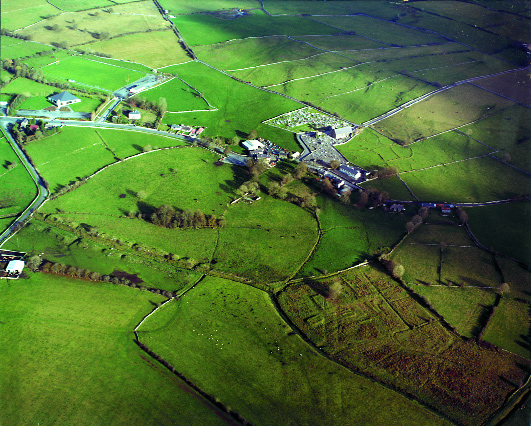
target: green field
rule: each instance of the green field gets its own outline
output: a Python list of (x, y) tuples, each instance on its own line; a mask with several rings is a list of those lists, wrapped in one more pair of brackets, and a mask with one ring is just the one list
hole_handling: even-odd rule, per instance
[(171, 19), (189, 45), (193, 46), (213, 44), (235, 39), (264, 36), (278, 35), (332, 34), (338, 30), (303, 17), (282, 16), (278, 17), (271, 17), (258, 10), (253, 10), (248, 16), (244, 16), (237, 19), (221, 19), (213, 15), (205, 14), (182, 15)]
[[(511, 101), (505, 99), (468, 84), (463, 84), (430, 97), (388, 118), (377, 123), (374, 127), (385, 135), (402, 143), (409, 144), (421, 138), (430, 136), (476, 121), (486, 118), (493, 114), (513, 105)], [(410, 122), (412, 126), (402, 126), (403, 121)]]
[(34, 142), (27, 146), (28, 153), (32, 158), (36, 167), (49, 184), (52, 191), (56, 191), (60, 187), (74, 181), (87, 177), (101, 168), (116, 161), (116, 157), (123, 158), (142, 152), (143, 148), (148, 145), (159, 148), (184, 145), (181, 140), (136, 132), (126, 132), (118, 130), (92, 129), (91, 128), (67, 127), (62, 128), (62, 132), (39, 141)]
[[(20, 161), (18, 157), (11, 147), (4, 135), (0, 131), (0, 216), (22, 212), (31, 202), (37, 194), (36, 186), (28, 172)], [(4, 221), (0, 226), (0, 234), (4, 229), (5, 224), (7, 227), (9, 221)], [(14, 168), (8, 168), (8, 164), (15, 164)]]
[[(158, 68), (191, 60), (179, 44), (176, 35), (170, 30), (160, 31), (144, 33), (130, 34), (104, 41), (99, 41), (90, 45), (94, 51), (107, 53), (113, 57), (138, 62), (152, 68)], [(142, 49), (137, 49), (140, 44)]]
[(170, 112), (182, 111), (205, 110), (209, 110), (210, 108), (206, 102), (199, 95), (195, 90), (191, 88), (184, 82), (176, 78), (174, 78), (156, 87), (138, 94), (135, 98), (144, 98), (156, 104), (158, 103), (160, 98), (166, 98), (168, 110)]
[(4, 424), (36, 424), (119, 425), (130, 424), (163, 425), (188, 424), (193, 425), (224, 425), (223, 414), (207, 403), (181, 381), (155, 363), (133, 343), (132, 329), (153, 307), (153, 303), (162, 301), (162, 296), (110, 284), (99, 284), (42, 274), (30, 275), (30, 279), (20, 280), (14, 285), (8, 285), (3, 279), (0, 291), (2, 328), (0, 334), (4, 347), (0, 355), (1, 364), (10, 366), (0, 377), (0, 393), (13, 396), (0, 402), (0, 421)]
[[(446, 423), (417, 404), (407, 400), (398, 394), (353, 373), (321, 357), (293, 333), (278, 314), (266, 293), (227, 280), (207, 278), (180, 300), (164, 307), (144, 323), (140, 330), (140, 339), (207, 392), (217, 395), (220, 400), (254, 424), (311, 424), (334, 425), (356, 424), (379, 425), (388, 423), (437, 425)], [(375, 410), (381, 403), (385, 403), (387, 410)], [(197, 362), (200, 353), (202, 362)]]
[(71, 79), (80, 84), (109, 91), (117, 90), (131, 82), (144, 77), (144, 73), (138, 71), (126, 69), (91, 60), (78, 56), (74, 56), (49, 65), (42, 68), (45, 77), (66, 80)]
[(11, 59), (20, 58), (33, 55), (39, 52), (41, 52), (53, 50), (53, 47), (33, 42), (29, 42), (23, 40), (5, 36), (0, 36), (0, 59), (3, 60), (7, 58)]
[[(96, 110), (103, 102), (101, 99), (88, 98), (74, 92), (72, 94), (81, 99), (80, 103), (73, 104), (68, 107), (77, 112), (85, 112), (89, 113)], [(37, 110), (44, 109), (53, 105), (46, 97), (40, 96), (30, 98), (23, 102), (18, 109)], [(59, 93), (59, 91), (55, 87), (50, 94)]]
[[(18, 94), (22, 94), (28, 97), (39, 97), (44, 99), (48, 96), (52, 94), (57, 91), (57, 88), (36, 82), (25, 78), (19, 77), (11, 81), (5, 86), (0, 89), (2, 93), (9, 94), (14, 97)], [(50, 105), (49, 101), (47, 105)]]
[(61, 12), (50, 4), (43, 0), (25, 0), (22, 2), (9, 2), (4, 0), (2, 3), (2, 27), (11, 30), (16, 30), (35, 23), (38, 22), (47, 17), (57, 15)]
[(466, 337), (472, 338), (477, 336), (486, 319), (495, 300), (496, 294), (491, 291), (478, 288), (450, 288), (442, 286), (432, 287), (420, 285), (411, 286), (415, 292), (425, 297), (433, 306), (438, 313), (442, 315), (451, 326), (456, 327), (458, 333)]
[(528, 203), (511, 203), (477, 208), (471, 208), (466, 210), (469, 216), (469, 224), (470, 228), (481, 244), (487, 247), (492, 247), (497, 251), (525, 262), (527, 265), (531, 264), (531, 250), (528, 232), (530, 226), (531, 210), (531, 205)]

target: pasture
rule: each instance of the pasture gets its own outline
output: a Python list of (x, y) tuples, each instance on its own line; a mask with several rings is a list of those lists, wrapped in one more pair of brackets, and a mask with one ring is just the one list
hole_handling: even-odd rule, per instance
[(471, 208), (466, 210), (469, 216), (469, 224), (470, 228), (480, 243), (488, 247), (493, 247), (495, 250), (522, 261), (529, 265), (531, 262), (531, 249), (528, 231), (531, 225), (531, 207), (530, 203), (514, 203), (504, 204), (475, 208)]
[(255, 281), (269, 283), (285, 279), (294, 273), (301, 266), (317, 240), (317, 225), (312, 215), (308, 212), (293, 204), (261, 194), (262, 199), (250, 205), (241, 203), (230, 206), (224, 216), (228, 223), (220, 232), (218, 245), (213, 255), (213, 268), (226, 272), (249, 278)]
[(303, 17), (284, 16), (278, 17), (273, 17), (266, 15), (261, 10), (253, 10), (248, 16), (244, 16), (237, 19), (221, 19), (213, 15), (203, 14), (181, 15), (171, 19), (188, 44), (192, 46), (213, 44), (235, 39), (240, 39), (250, 37), (259, 37), (275, 35), (284, 35), (333, 34), (338, 30), (328, 26)]
[(352, 266), (380, 253), (383, 248), (392, 246), (397, 243), (402, 235), (407, 217), (400, 215), (390, 215), (376, 210), (363, 212), (340, 204), (326, 196), (318, 198), (321, 210), (319, 217), (322, 233), (321, 239), (315, 251), (301, 270), (298, 275), (302, 276), (326, 274)]
[[(376, 129), (392, 139), (408, 145), (415, 141), (483, 119), (515, 104), (513, 102), (468, 84), (462, 84), (447, 90), (436, 94), (375, 124)], [(404, 121), (411, 124), (407, 126), (403, 126)]]
[(198, 46), (193, 50), (199, 58), (219, 68), (229, 70), (236, 70), (249, 67), (255, 67), (285, 61), (294, 61), (303, 59), (322, 52), (304, 43), (299, 43), (289, 39), (285, 36), (271, 36), (259, 38), (249, 38), (241, 40), (233, 40), (222, 43)]
[(397, 46), (401, 46), (418, 45), (430, 43), (437, 43), (445, 41), (443, 38), (435, 34), (398, 25), (392, 22), (379, 19), (372, 18), (368, 16), (321, 16), (312, 18), (316, 20), (330, 25), (337, 29), (351, 32), (388, 45)]
[(192, 390), (154, 362), (133, 343), (132, 330), (141, 319), (153, 309), (153, 304), (164, 300), (161, 296), (125, 287), (30, 272), (30, 279), (18, 281), (16, 286), (7, 284), (3, 279), (0, 291), (2, 328), (0, 336), (5, 345), (0, 355), (0, 363), (11, 366), (0, 377), (0, 392), (13, 397), (0, 401), (0, 421), (5, 424), (61, 424), (74, 422), (79, 425), (122, 425), (126, 424), (173, 425), (178, 421), (193, 425), (224, 425), (223, 414), (208, 404)]
[[(163, 120), (163, 124), (197, 124), (206, 127), (204, 136), (243, 137), (255, 128), (261, 136), (261, 129), (270, 127), (262, 123), (263, 119), (276, 116), (300, 107), (298, 103), (248, 86), (238, 82), (197, 62), (191, 62), (173, 67), (171, 72), (177, 72), (179, 77), (198, 90), (203, 92), (206, 99), (213, 105), (217, 107), (218, 111), (198, 112), (175, 114), (166, 114)], [(293, 134), (286, 132), (277, 134), (284, 139), (274, 141), (280, 146), (287, 144), (293, 146)], [(271, 132), (270, 128), (266, 132)]]
[[(34, 182), (5, 137), (0, 131), (0, 216), (22, 212), (31, 202), (37, 194), (37, 189)], [(0, 233), (4, 231), (1, 228)]]
[(531, 181), (529, 176), (498, 161), (489, 157), (478, 158), (423, 170), (403, 173), (399, 176), (407, 184), (419, 199), (423, 201), (454, 202), (481, 202), (518, 197), (528, 193)]
[[(432, 314), (415, 302), (393, 281), (375, 267), (366, 266), (323, 280), (309, 280), (289, 286), (278, 295), (281, 307), (302, 332), (325, 352), (346, 365), (351, 366), (399, 389), (408, 392), (420, 401), (434, 406), (455, 421), (467, 425), (480, 424), (503, 405), (506, 397), (516, 389), (516, 382), (527, 376), (520, 359), (510, 354), (480, 349), (474, 342), (464, 342), (436, 321), (431, 320)], [(514, 377), (510, 383), (501, 377)]]
[(48, 65), (41, 68), (45, 77), (66, 80), (72, 79), (77, 83), (88, 86), (91, 88), (97, 88), (109, 91), (114, 91), (132, 82), (145, 76), (145, 74), (141, 72), (107, 64), (105, 63), (79, 56), (73, 56)]
[[(200, 110), (207, 110), (211, 109), (203, 98), (200, 97), (198, 92), (189, 86), (183, 81), (178, 78), (174, 78), (156, 87), (140, 93), (132, 99), (143, 98), (158, 105), (160, 98), (166, 99), (168, 111), (171, 112)], [(202, 88), (198, 88), (199, 92)]]
[[(117, 271), (121, 271), (134, 276), (142, 286), (157, 288), (172, 291), (178, 291), (192, 284), (200, 278), (200, 274), (187, 270), (179, 270), (173, 265), (158, 261), (143, 255), (130, 248), (132, 243), (122, 240), (122, 244), (115, 243), (115, 247), (111, 248), (102, 242), (96, 242), (89, 238), (83, 238), (74, 233), (61, 228), (62, 222), (49, 223), (34, 219), (6, 243), (3, 248), (14, 250), (23, 250), (29, 253), (39, 253), (46, 260), (80, 268), (103, 275), (111, 275)], [(70, 226), (81, 228), (83, 222), (73, 222)]]
[(58, 9), (54, 7), (45, 0), (25, 0), (22, 2), (11, 2), (3, 0), (2, 5), (2, 28), (3, 28), (13, 31), (36, 23), (50, 17), (62, 13)]
[(37, 53), (53, 50), (54, 48), (50, 46), (5, 36), (1, 35), (0, 38), (0, 59), (3, 60), (7, 58), (12, 59), (21, 58), (33, 55)]
[(496, 298), (496, 294), (492, 291), (479, 288), (467, 287), (463, 288), (439, 286), (410, 285), (416, 293), (422, 295), (431, 303), (436, 311), (443, 316), (451, 326), (456, 328), (458, 333), (466, 337), (471, 338), (477, 337), (482, 327), (488, 316)]
[[(277, 424), (291, 422), (307, 424), (338, 425), (363, 423), (369, 425), (378, 425), (392, 421), (398, 424), (440, 425), (448, 424), (419, 405), (324, 358), (314, 351), (297, 335), (284, 322), (266, 293), (241, 284), (217, 278), (208, 277), (181, 299), (165, 306), (143, 324), (139, 331), (140, 340), (199, 386), (254, 424)], [(375, 410), (376, 405), (386, 403), (386, 410)], [(201, 362), (197, 361), (201, 353)], [(332, 410), (336, 415), (329, 415)]]
[(487, 78), (474, 82), (477, 86), (509, 98), (525, 105), (531, 106), (531, 88), (529, 74), (529, 70), (522, 70), (511, 73)]
[(2, 93), (8, 94), (14, 97), (18, 94), (22, 94), (28, 97), (40, 97), (44, 98), (54, 93), (57, 89), (57, 88), (36, 82), (35, 81), (20, 77), (19, 77), (12, 80), (5, 86), (0, 89)]
[(54, 50), (42, 55), (28, 58), (24, 58), (22, 62), (28, 66), (32, 68), (41, 68), (45, 66), (50, 64), (55, 63), (63, 59), (68, 58), (74, 55), (75, 53), (71, 51), (63, 50)]
[[(384, 44), (358, 35), (337, 33), (339, 34), (327, 35), (306, 35), (294, 36), (293, 39), (321, 50), (325, 50), (335, 52), (339, 52), (343, 55), (358, 60), (355, 55), (361, 51), (366, 51), (375, 50), (382, 51), (389, 47)], [(396, 48), (388, 48), (392, 50)]]
[(69, 13), (65, 13), (52, 17), (20, 31), (17, 33), (27, 36), (31, 36), (34, 41), (47, 44), (65, 42), (69, 46), (76, 46), (81, 45), (102, 39), (102, 34), (106, 34), (107, 39), (126, 34), (132, 30), (136, 32), (142, 32), (166, 29), (170, 26), (164, 21), (153, 3), (142, 1), (131, 4), (113, 5), (113, 13), (96, 10)]
[[(114, 58), (118, 58), (138, 62), (151, 68), (157, 68), (184, 62), (191, 60), (179, 44), (176, 35), (170, 29), (162, 31), (154, 31), (146, 33), (129, 34), (108, 40), (100, 41), (90, 44), (91, 48), (95, 51), (109, 54)], [(141, 50), (137, 47), (141, 45)]]
[[(205, 12), (209, 12), (228, 9), (226, 0), (203, 0), (199, 3), (195, 2), (186, 2), (184, 3), (180, 0), (161, 0), (160, 3), (163, 8), (170, 11), (171, 14), (184, 14)], [(230, 0), (230, 7), (241, 9), (256, 8), (256, 0)]]
[(531, 149), (531, 111), (527, 108), (520, 105), (516, 105), (475, 123), (471, 124), (460, 129), (463, 132), (473, 138), (498, 150), (494, 156), (511, 165), (519, 168), (527, 172), (531, 172), (531, 165), (529, 161), (529, 156)]

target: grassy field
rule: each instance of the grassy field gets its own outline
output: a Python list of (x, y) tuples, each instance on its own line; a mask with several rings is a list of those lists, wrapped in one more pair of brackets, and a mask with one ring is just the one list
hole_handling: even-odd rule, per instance
[(271, 17), (258, 10), (253, 10), (250, 15), (241, 17), (237, 19), (221, 19), (213, 15), (203, 14), (182, 15), (171, 19), (190, 46), (214, 44), (234, 39), (275, 35), (332, 34), (338, 30), (303, 17), (282, 16), (278, 17)]
[(58, 15), (60, 11), (48, 3), (44, 0), (25, 0), (21, 2), (11, 2), (4, 0), (2, 3), (2, 28), (5, 28), (9, 30), (16, 30), (38, 22), (50, 16)]
[(70, 57), (74, 55), (74, 52), (65, 50), (54, 50), (42, 55), (23, 59), (22, 62), (31, 68), (40, 68), (50, 64)]
[[(244, 137), (253, 129), (257, 130), (260, 137), (262, 128), (267, 128), (266, 132), (271, 132), (270, 126), (261, 123), (264, 119), (273, 117), (294, 109), (297, 109), (300, 105), (293, 101), (265, 92), (253, 88), (235, 81), (224, 75), (196, 62), (192, 62), (174, 67), (169, 72), (175, 72), (190, 85), (203, 92), (207, 100), (213, 105), (217, 107), (219, 111), (199, 112), (176, 114), (166, 114), (162, 123), (169, 124), (173, 123), (206, 126), (205, 136)], [(293, 146), (293, 135), (287, 132), (281, 133), (277, 132), (282, 139), (274, 140), (280, 146), (287, 144)]]
[(39, 52), (50, 51), (54, 49), (53, 47), (29, 41), (25, 41), (23, 40), (5, 36), (0, 36), (0, 59), (3, 60), (7, 58), (11, 59), (20, 58), (28, 56), (33, 55)]
[(136, 95), (136, 98), (144, 98), (154, 103), (158, 103), (160, 98), (166, 98), (168, 110), (170, 112), (184, 111), (203, 110), (210, 109), (207, 103), (199, 96), (198, 92), (191, 88), (185, 83), (177, 78), (174, 78), (152, 89), (148, 90)]
[(496, 250), (506, 255), (511, 256), (528, 264), (531, 264), (531, 250), (528, 232), (530, 225), (531, 211), (531, 207), (530, 203), (511, 203), (498, 205), (466, 209), (469, 216), (469, 225), (471, 230), (481, 243), (487, 247), (492, 247)]
[(224, 423), (222, 414), (210, 406), (188, 387), (154, 362), (133, 343), (132, 328), (153, 308), (153, 304), (162, 300), (161, 296), (121, 286), (99, 284), (42, 274), (37, 274), (10, 286), (3, 280), (0, 290), (2, 328), (0, 335), (5, 346), (0, 355), (1, 364), (11, 366), (0, 378), (0, 392), (13, 397), (0, 401), (0, 421), (4, 424), (55, 424), (74, 423), (80, 425), (122, 425), (126, 424), (173, 425), (177, 422), (198, 425)]
[(49, 65), (42, 68), (45, 77), (54, 78), (65, 80), (71, 79), (82, 84), (110, 91), (116, 90), (135, 80), (142, 78), (145, 74), (138, 71), (126, 69), (91, 60), (84, 57), (74, 56)]
[[(100, 39), (102, 33), (108, 33), (108, 37), (116, 37), (127, 33), (134, 29), (135, 33), (165, 29), (169, 27), (168, 23), (164, 21), (153, 3), (144, 1), (121, 5), (113, 5), (113, 13), (108, 13), (98, 10), (64, 13), (45, 20), (19, 32), (19, 34), (32, 36), (32, 40), (47, 44), (65, 42), (70, 46), (83, 45)], [(54, 29), (57, 24), (57, 30)]]
[[(158, 31), (126, 35), (108, 40), (95, 42), (90, 45), (93, 50), (109, 54), (114, 58), (129, 60), (141, 63), (152, 68), (157, 68), (184, 62), (190, 60), (178, 42), (176, 35), (170, 30)], [(137, 49), (140, 44), (142, 49)]]
[(109, 248), (106, 244), (94, 242), (88, 238), (81, 238), (75, 234), (60, 228), (55, 224), (46, 223), (40, 220), (34, 219), (6, 243), (3, 248), (41, 254), (43, 258), (49, 261), (62, 263), (69, 266), (73, 266), (106, 275), (110, 275), (119, 271), (132, 275), (142, 281), (140, 285), (172, 291), (180, 290), (198, 280), (200, 276), (197, 272), (179, 270), (173, 265), (145, 257), (131, 249), (130, 245), (125, 242), (116, 248)]
[(411, 189), (420, 200), (447, 202), (482, 202), (516, 197), (529, 193), (530, 177), (490, 157), (479, 158), (424, 170), (401, 174), (401, 178)]
[(52, 94), (57, 91), (57, 88), (36, 82), (25, 78), (20, 77), (15, 79), (10, 82), (5, 86), (0, 89), (2, 93), (9, 94), (16, 97), (16, 94), (22, 94), (28, 97), (40, 97), (44, 98)]
[(115, 162), (117, 157), (122, 158), (142, 152), (144, 146), (150, 145), (159, 148), (184, 145), (181, 140), (136, 132), (128, 132), (104, 129), (95, 130), (88, 128), (64, 127), (60, 133), (41, 140), (33, 142), (27, 146), (27, 150), (38, 170), (49, 183), (52, 191), (56, 190), (61, 186), (88, 176), (107, 164)]
[(336, 33), (332, 35), (308, 35), (294, 36), (293, 39), (301, 42), (308, 43), (315, 47), (315, 48), (339, 52), (343, 55), (354, 59), (359, 60), (356, 55), (362, 51), (369, 51), (376, 50), (380, 52), (386, 52), (385, 48), (394, 50), (397, 48), (391, 48), (383, 43), (360, 36), (351, 34)]
[(486, 290), (479, 288), (458, 288), (454, 287), (450, 288), (442, 286), (432, 286), (415, 285), (411, 286), (416, 293), (425, 297), (433, 306), (435, 310), (441, 314), (450, 325), (456, 328), (458, 333), (466, 337), (473, 338), (477, 336), (490, 312), (490, 308), (493, 306), (496, 296), (493, 291)]
[[(407, 400), (400, 395), (362, 377), (358, 376), (318, 355), (296, 335), (290, 329), (278, 314), (266, 293), (227, 280), (207, 278), (180, 300), (165, 307), (146, 321), (140, 330), (141, 340), (205, 390), (217, 396), (220, 400), (254, 424), (314, 424), (331, 425), (358, 424), (377, 425), (392, 422), (399, 425), (411, 423), (437, 425), (446, 423), (417, 404)], [(374, 410), (376, 404), (385, 403), (387, 410)], [(200, 352), (203, 361), (197, 363), (197, 356)]]
[[(73, 111), (80, 112), (87, 112), (89, 113), (96, 110), (103, 102), (101, 99), (96, 99), (85, 97), (79, 94), (80, 93), (71, 93), (80, 99), (82, 99), (80, 103), (73, 104), (69, 106)], [(41, 96), (37, 97), (32, 97), (21, 103), (19, 109), (36, 110), (44, 109), (53, 105), (46, 97)], [(50, 94), (59, 93), (60, 89), (54, 88), (56, 90), (52, 90)]]
[[(1, 131), (0, 133), (0, 215), (12, 214), (21, 212), (27, 207), (37, 194), (37, 190), (34, 182), (5, 137)], [(8, 168), (8, 164), (15, 164), (13, 168)], [(4, 229), (0, 227), (0, 233)]]
[(272, 36), (261, 38), (249, 38), (241, 40), (233, 40), (223, 43), (219, 43), (208, 45), (198, 46), (193, 50), (199, 58), (217, 67), (224, 69), (231, 70), (268, 64), (284, 61), (290, 61), (303, 59), (321, 52), (307, 44), (297, 42), (289, 39), (285, 36)]
[[(515, 103), (468, 84), (463, 84), (428, 98), (378, 123), (374, 127), (385, 135), (406, 144), (409, 144), (421, 138), (431, 136), (477, 120), (484, 119), (493, 114), (513, 105)], [(404, 121), (411, 123), (411, 126), (403, 126)]]
[(400, 215), (391, 215), (378, 211), (363, 212), (343, 205), (327, 197), (322, 197), (319, 201), (321, 209), (319, 217), (323, 234), (318, 247), (312, 256), (299, 273), (302, 276), (315, 275), (347, 268), (380, 252), (381, 248), (393, 246), (401, 238), (407, 217)]
[[(325, 280), (298, 283), (288, 287), (279, 296), (280, 305), (304, 334), (328, 353), (345, 364), (359, 369), (412, 394), (416, 398), (431, 404), (454, 420), (465, 425), (479, 425), (503, 404), (507, 395), (515, 390), (517, 382), (527, 375), (522, 369), (522, 359), (506, 353), (481, 349), (474, 342), (465, 342), (444, 328), (436, 321), (431, 321), (431, 314), (403, 293), (403, 289), (376, 269), (371, 267), (361, 267), (337, 277), (332, 277)], [(512, 377), (511, 382), (501, 377)], [(336, 290), (329, 294), (332, 285)], [(328, 293), (328, 297), (321, 296)]]

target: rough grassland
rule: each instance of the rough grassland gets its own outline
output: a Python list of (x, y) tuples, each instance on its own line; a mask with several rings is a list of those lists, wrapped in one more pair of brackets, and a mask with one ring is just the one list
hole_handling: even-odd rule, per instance
[(463, 336), (472, 338), (477, 336), (482, 327), (483, 323), (488, 315), (496, 297), (495, 293), (491, 291), (478, 288), (460, 288), (454, 287), (450, 288), (442, 286), (432, 287), (418, 285), (412, 287), (415, 292), (425, 297), (444, 318), (451, 326), (456, 327), (457, 331)]
[[(90, 45), (93, 50), (109, 54), (113, 57), (138, 62), (143, 64), (152, 68), (157, 68), (184, 62), (190, 59), (179, 44), (176, 35), (170, 30), (165, 31), (160, 31), (126, 35), (106, 41), (99, 41)], [(141, 45), (141, 50), (137, 47)]]
[[(411, 423), (437, 425), (446, 423), (418, 405), (387, 389), (356, 375), (316, 354), (297, 335), (293, 334), (275, 310), (266, 293), (227, 280), (207, 278), (180, 300), (165, 307), (143, 324), (140, 335), (142, 341), (208, 392), (218, 396), (220, 400), (254, 424), (286, 424), (290, 423), (332, 425), (356, 424), (377, 425), (393, 422), (398, 425)], [(387, 410), (374, 409), (384, 403)], [(199, 353), (203, 361), (196, 362)]]
[[(66, 13), (53, 17), (23, 30), (18, 33), (22, 35), (30, 35), (33, 40), (46, 44), (66, 42), (70, 46), (81, 45), (98, 40), (101, 33), (108, 32), (110, 37), (115, 37), (132, 31), (141, 32), (165, 29), (169, 27), (168, 23), (164, 21), (152, 2), (136, 2), (131, 5), (113, 5), (114, 13), (105, 13), (101, 11), (89, 11)], [(54, 25), (58, 25), (59, 31), (51, 30)]]
[(302, 17), (271, 17), (256, 9), (251, 15), (232, 20), (221, 19), (211, 15), (203, 14), (186, 15), (178, 16), (172, 20), (190, 46), (212, 44), (230, 40), (243, 38), (276, 35), (332, 34), (338, 30)]
[[(416, 398), (437, 408), (455, 421), (465, 425), (480, 425), (504, 404), (507, 396), (517, 389), (515, 383), (527, 376), (525, 361), (510, 354), (481, 348), (473, 342), (465, 342), (443, 327), (439, 322), (431, 320), (432, 315), (408, 296), (403, 294), (402, 288), (377, 269), (370, 267), (361, 267), (344, 274), (323, 280), (298, 283), (288, 287), (279, 296), (281, 306), (304, 334), (334, 358), (345, 364), (361, 370), (411, 394)], [(332, 285), (340, 290), (327, 297), (322, 297)]]
[[(391, 138), (408, 144), (420, 138), (430, 136), (486, 117), (496, 112), (513, 105), (515, 103), (468, 84), (463, 84), (433, 96), (410, 107), (376, 124), (375, 128)], [(403, 126), (403, 122), (409, 122), (410, 126)]]
[[(3, 207), (0, 207), (0, 216), (4, 215), (22, 212), (26, 208), (36, 195), (36, 188), (34, 183), (29, 174), (12, 149), (4, 135), (0, 132), (0, 202)], [(8, 163), (15, 164), (15, 167), (8, 170)], [(0, 234), (4, 229), (0, 227)]]
[(97, 284), (42, 274), (37, 274), (10, 287), (4, 280), (0, 288), (0, 299), (2, 304), (0, 337), (4, 345), (0, 358), (1, 365), (9, 365), (0, 378), (0, 392), (11, 397), (0, 400), (0, 421), (4, 424), (31, 424), (124, 425), (128, 424), (173, 425), (179, 422), (196, 425), (225, 424), (212, 409), (194, 392), (154, 362), (133, 343), (132, 329), (153, 307), (152, 302), (161, 302), (162, 296), (109, 284)]
[(32, 55), (38, 52), (48, 51), (53, 50), (53, 47), (33, 42), (26, 41), (5, 36), (0, 36), (0, 59), (3, 60), (7, 58), (12, 59), (24, 57)]
[(222, 69), (233, 70), (241, 68), (257, 66), (274, 63), (282, 61), (292, 61), (308, 57), (321, 52), (305, 43), (298, 43), (283, 36), (272, 36), (261, 38), (250, 38), (242, 40), (234, 40), (222, 43), (201, 46), (197, 46), (194, 50), (198, 57), (212, 65)]
[(471, 208), (466, 210), (469, 216), (469, 225), (471, 230), (481, 243), (487, 247), (492, 247), (497, 251), (525, 262), (531, 265), (531, 245), (529, 237), (529, 231), (531, 224), (531, 203), (512, 203), (476, 208)]
[(116, 90), (126, 85), (129, 81), (132, 82), (143, 77), (143, 73), (133, 70), (126, 69), (91, 60), (78, 56), (74, 56), (49, 65), (42, 68), (45, 77), (53, 78), (57, 78), (65, 80), (72, 79), (79, 83), (110, 91)]

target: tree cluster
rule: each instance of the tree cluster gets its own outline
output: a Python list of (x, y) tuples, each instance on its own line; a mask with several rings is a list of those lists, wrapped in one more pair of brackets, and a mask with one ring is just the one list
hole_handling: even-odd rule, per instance
[(391, 276), (396, 279), (401, 281), (404, 273), (405, 269), (402, 265), (389, 257), (388, 255), (384, 254), (379, 257), (380, 262)]
[(45, 123), (41, 120), (37, 120), (33, 118), (29, 121), (30, 125), (36, 124), (40, 128), (32, 130), (29, 125), (25, 128), (20, 130), (15, 125), (11, 130), (14, 138), (19, 145), (23, 145), (28, 143), (34, 140), (39, 140), (57, 133), (61, 132), (61, 127), (54, 127), (47, 129), (45, 127)]
[(169, 205), (161, 205), (156, 211), (152, 213), (149, 219), (154, 225), (170, 228), (179, 228), (183, 229), (196, 228), (206, 228), (204, 227), (214, 228), (224, 226), (225, 222), (224, 218), (218, 218), (214, 215), (206, 215), (199, 209), (193, 211), (189, 209), (185, 210), (179, 210)]
[(375, 176), (379, 179), (383, 179), (388, 178), (397, 174), (398, 171), (396, 167), (383, 167), (375, 172)]

